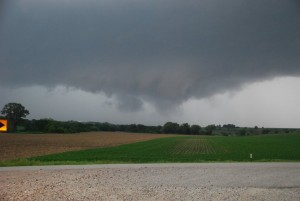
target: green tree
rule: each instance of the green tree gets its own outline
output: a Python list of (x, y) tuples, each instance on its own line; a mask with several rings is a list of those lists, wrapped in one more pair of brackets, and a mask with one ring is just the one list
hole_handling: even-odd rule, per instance
[(237, 127), (233, 124), (225, 124), (224, 123), (223, 128), (233, 129)]
[(180, 125), (179, 129), (179, 133), (184, 134), (190, 134), (190, 125), (188, 123), (184, 123)]
[(240, 130), (239, 130), (238, 134), (241, 136), (245, 136), (247, 132), (246, 129), (242, 129)]
[(167, 123), (166, 122), (162, 128), (162, 132), (165, 133), (179, 133), (179, 125), (178, 123), (168, 122)]
[(28, 115), (29, 115), (29, 111), (22, 105), (19, 103), (9, 103), (5, 105), (2, 110), (1, 113), (2, 114), (8, 119), (10, 127), (11, 127), (12, 131), (16, 131), (17, 130), (17, 126), (20, 121)]
[(201, 130), (201, 127), (198, 125), (192, 125), (190, 129), (190, 133), (193, 134), (199, 134)]
[(212, 125), (209, 125), (205, 127), (206, 133), (208, 135), (212, 135), (214, 129), (215, 131), (216, 127), (213, 123)]

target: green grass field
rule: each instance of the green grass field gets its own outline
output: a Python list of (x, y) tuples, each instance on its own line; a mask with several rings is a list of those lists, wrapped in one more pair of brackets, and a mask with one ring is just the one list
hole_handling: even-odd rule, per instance
[[(48, 164), (105, 163), (146, 163), (169, 162), (197, 162), (220, 161), (300, 161), (300, 134), (286, 134), (284, 135), (274, 135), (237, 137), (207, 136), (182, 136), (158, 139), (113, 147), (86, 150), (82, 151), (74, 151), (31, 158), (27, 159), (27, 164)], [(250, 160), (250, 154), (254, 157)]]

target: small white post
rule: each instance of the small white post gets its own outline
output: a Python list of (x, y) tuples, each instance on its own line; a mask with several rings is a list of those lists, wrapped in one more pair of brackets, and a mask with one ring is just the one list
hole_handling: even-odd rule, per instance
[(250, 155), (250, 159), (252, 159), (252, 152)]

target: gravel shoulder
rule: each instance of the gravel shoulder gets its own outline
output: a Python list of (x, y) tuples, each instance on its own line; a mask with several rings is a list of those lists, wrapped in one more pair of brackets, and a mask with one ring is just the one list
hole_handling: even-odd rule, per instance
[(279, 200), (291, 200), (300, 201), (300, 163), (192, 163), (190, 164), (130, 164), (96, 165), (60, 166), (1, 167), (0, 170), (0, 200), (205, 200)]

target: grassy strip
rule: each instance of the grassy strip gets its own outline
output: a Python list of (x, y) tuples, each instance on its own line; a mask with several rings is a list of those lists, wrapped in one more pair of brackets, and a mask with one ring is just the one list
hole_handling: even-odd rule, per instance
[[(0, 162), (0, 166), (29, 165), (46, 165), (69, 164), (92, 164), (115, 163), (148, 163), (171, 162), (216, 162), (237, 161), (241, 162), (258, 161), (300, 161), (300, 134), (287, 134), (285, 135), (251, 136), (243, 137), (219, 137), (197, 136), (190, 136), (163, 138), (106, 148), (102, 148), (79, 151), (72, 151), (58, 154), (54, 154), (13, 161)], [(249, 157), (252, 153), (252, 159)]]

